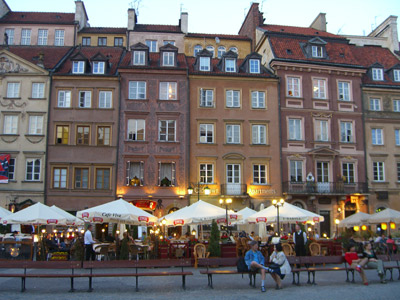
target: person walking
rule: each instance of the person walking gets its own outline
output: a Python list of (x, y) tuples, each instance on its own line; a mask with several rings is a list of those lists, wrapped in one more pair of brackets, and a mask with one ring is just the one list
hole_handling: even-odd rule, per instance
[(300, 226), (297, 223), (296, 225), (296, 231), (293, 236), (293, 241), (295, 245), (295, 250), (296, 256), (306, 256), (306, 248), (305, 246), (307, 242), (307, 238), (306, 233), (302, 231)]
[(93, 260), (95, 260), (96, 253), (95, 252), (93, 249), (93, 245), (95, 242), (92, 237), (92, 232), (91, 234), (92, 226), (93, 225), (89, 224), (85, 233), (84, 236), (85, 254), (86, 252), (85, 259), (86, 261)]
[(251, 249), (247, 251), (245, 255), (245, 262), (248, 267), (249, 271), (254, 272), (260, 271), (261, 273), (261, 291), (264, 292), (266, 291), (265, 286), (265, 273), (267, 269), (268, 268), (264, 266), (265, 262), (265, 259), (261, 252), (258, 249), (258, 242), (256, 241), (251, 241), (249, 242), (250, 248)]

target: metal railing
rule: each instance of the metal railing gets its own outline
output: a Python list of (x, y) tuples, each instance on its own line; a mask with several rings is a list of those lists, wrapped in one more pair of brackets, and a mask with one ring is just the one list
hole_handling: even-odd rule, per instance
[(363, 182), (345, 183), (343, 182), (283, 182), (283, 192), (289, 194), (337, 194), (342, 195), (358, 193), (368, 193), (367, 183)]

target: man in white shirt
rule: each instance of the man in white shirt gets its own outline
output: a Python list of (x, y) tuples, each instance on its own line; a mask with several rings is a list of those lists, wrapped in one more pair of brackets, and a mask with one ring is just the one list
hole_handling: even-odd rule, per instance
[(297, 223), (296, 225), (296, 231), (293, 235), (293, 241), (295, 245), (295, 248), (296, 256), (306, 256), (306, 250), (305, 246), (307, 242), (307, 237), (305, 232), (302, 232), (301, 228)]
[(92, 230), (92, 226), (93, 225), (89, 224), (86, 231), (84, 235), (84, 240), (86, 255), (85, 259), (88, 261), (89, 261), (91, 257), (91, 260), (95, 260), (96, 253), (94, 252), (92, 244), (94, 244), (96, 242), (93, 240), (91, 230)]

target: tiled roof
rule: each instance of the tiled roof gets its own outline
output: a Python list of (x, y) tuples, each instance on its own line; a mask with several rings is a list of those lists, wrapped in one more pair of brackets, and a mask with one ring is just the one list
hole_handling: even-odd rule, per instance
[(245, 40), (248, 41), (252, 40), (249, 37), (241, 35), (235, 35), (219, 34), (215, 34), (197, 33), (189, 33), (185, 35), (187, 36), (185, 37), (202, 38), (213, 38), (213, 39), (217, 37), (220, 39), (241, 40)]
[[(70, 56), (71, 57), (79, 53), (80, 52), (83, 56), (88, 58), (89, 60), (97, 54), (100, 53), (104, 56), (108, 58), (109, 65), (111, 67), (105, 75), (115, 75), (117, 71), (118, 63), (120, 62), (121, 56), (125, 51), (120, 47), (77, 47)], [(63, 74), (70, 74), (72, 67), (72, 62), (70, 59), (66, 59), (66, 60), (62, 65), (58, 71), (56, 72), (58, 75)], [(100, 75), (95, 75), (98, 76)]]
[(174, 25), (163, 25), (145, 24), (136, 24), (134, 30), (134, 31), (141, 32), (161, 32), (178, 33), (182, 33), (180, 26)]
[(39, 54), (43, 54), (43, 64), (46, 69), (53, 69), (68, 52), (72, 47), (64, 47), (48, 46), (42, 47), (44, 46), (10, 46), (7, 50), (13, 53), (34, 64), (38, 63)]
[(339, 36), (329, 33), (330, 32), (319, 31), (315, 29), (308, 27), (298, 27), (294, 26), (278, 25), (264, 24), (259, 27), (269, 32), (282, 33), (294, 34), (301, 35), (320, 36), (323, 37), (339, 37)]
[(75, 14), (73, 13), (44, 12), (8, 12), (4, 17), (0, 19), (0, 23), (10, 23), (33, 24), (62, 24), (73, 25), (75, 21)]
[(79, 33), (94, 33), (113, 34), (125, 34), (127, 30), (126, 27), (117, 28), (111, 27), (86, 27), (79, 31)]
[(178, 66), (177, 68), (171, 67), (164, 67), (160, 66), (160, 53), (149, 53), (150, 65), (146, 66), (133, 66), (131, 65), (132, 55), (132, 51), (128, 52), (127, 53), (120, 64), (120, 68), (124, 68), (145, 69), (165, 69), (169, 68), (176, 69), (187, 69), (187, 64), (185, 55), (183, 54), (178, 53), (177, 56), (177, 60)]

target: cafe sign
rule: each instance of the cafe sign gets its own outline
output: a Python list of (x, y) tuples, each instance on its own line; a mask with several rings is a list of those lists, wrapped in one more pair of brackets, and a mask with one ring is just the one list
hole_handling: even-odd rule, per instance
[(139, 222), (148, 222), (149, 220), (149, 218), (145, 216), (139, 216), (138, 219)]
[(257, 223), (263, 222), (267, 222), (267, 218), (265, 217), (260, 217), (256, 218), (256, 220)]
[(319, 217), (313, 217), (313, 222), (319, 222)]
[(93, 222), (98, 223), (103, 223), (103, 218), (99, 217), (93, 217)]
[(47, 224), (57, 224), (58, 222), (58, 220), (54, 219), (48, 219), (47, 222)]
[(138, 200), (130, 202), (135, 206), (142, 209), (153, 210), (155, 210), (157, 205), (156, 201), (148, 200)]
[(173, 223), (175, 226), (180, 225), (184, 225), (184, 220), (182, 219), (176, 219), (178, 220), (174, 220)]

